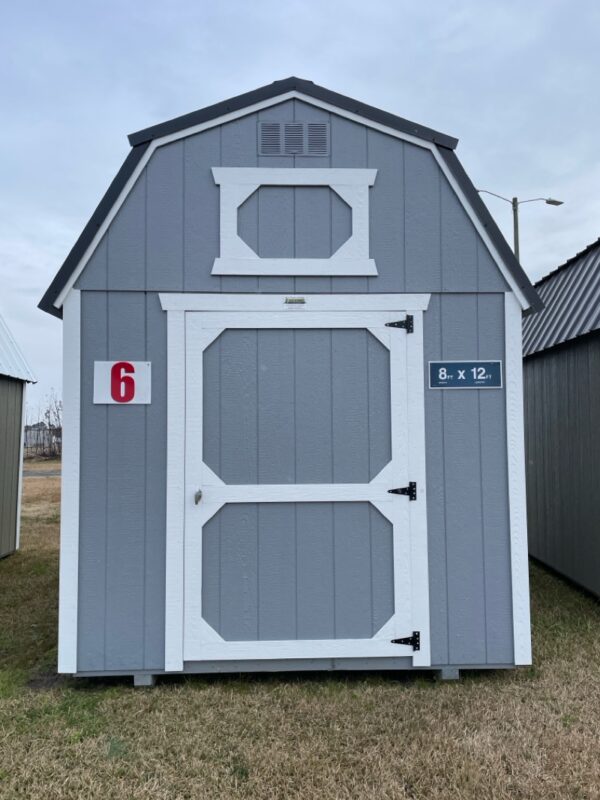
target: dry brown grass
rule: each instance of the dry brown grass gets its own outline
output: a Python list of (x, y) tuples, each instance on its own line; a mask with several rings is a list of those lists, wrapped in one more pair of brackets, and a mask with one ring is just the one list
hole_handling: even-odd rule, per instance
[(35, 456), (33, 457), (26, 457), (23, 463), (25, 471), (32, 470), (36, 472), (56, 471), (61, 469), (61, 458), (47, 458)]
[(128, 681), (61, 681), (48, 686), (43, 679), (55, 659), (58, 479), (26, 479), (23, 551), (0, 564), (0, 798), (101, 798), (107, 800), (230, 798), (292, 799), (345, 798), (436, 800), (543, 798), (547, 800), (600, 797), (600, 605), (539, 568), (532, 569), (535, 668), (518, 671), (466, 675), (458, 684), (439, 684), (427, 678), (383, 676), (295, 676), (169, 679), (153, 690), (133, 690)]

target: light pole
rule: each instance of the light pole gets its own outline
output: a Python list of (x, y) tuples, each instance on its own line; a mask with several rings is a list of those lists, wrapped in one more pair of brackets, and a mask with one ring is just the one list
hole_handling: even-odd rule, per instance
[(478, 189), (478, 193), (486, 193), (503, 200), (511, 204), (513, 213), (514, 248), (515, 257), (520, 261), (519, 238), (519, 206), (524, 203), (536, 202), (541, 201), (553, 206), (560, 206), (564, 202), (553, 198), (535, 198), (524, 200), (520, 200), (516, 197), (510, 199), (488, 190)]

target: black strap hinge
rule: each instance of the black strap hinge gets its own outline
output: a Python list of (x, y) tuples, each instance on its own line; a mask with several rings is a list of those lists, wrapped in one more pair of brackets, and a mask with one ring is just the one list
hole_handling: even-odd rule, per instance
[(388, 490), (388, 494), (389, 493), (400, 495), (407, 495), (410, 501), (417, 501), (417, 482), (409, 482), (408, 486), (404, 487), (396, 488)]
[(396, 644), (403, 645), (407, 645), (412, 647), (413, 651), (420, 651), (420, 631), (413, 631), (412, 635), (407, 637), (400, 638), (391, 640), (391, 643)]
[(405, 328), (407, 333), (414, 333), (414, 319), (413, 315), (407, 315), (404, 320), (402, 320), (385, 323), (386, 327), (401, 328)]

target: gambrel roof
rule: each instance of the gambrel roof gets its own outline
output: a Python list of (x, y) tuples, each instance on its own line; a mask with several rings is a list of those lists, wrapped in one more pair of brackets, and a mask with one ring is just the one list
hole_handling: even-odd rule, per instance
[(126, 196), (152, 149), (180, 137), (185, 130), (187, 136), (210, 125), (224, 123), (245, 113), (295, 97), (317, 104), (333, 113), (340, 113), (363, 124), (375, 126), (385, 132), (401, 134), (403, 138), (421, 145), (425, 143), (433, 150), (441, 167), (462, 197), (462, 201), (508, 282), (524, 309), (537, 309), (542, 307), (539, 297), (463, 168), (454, 151), (458, 140), (452, 137), (337, 93), (303, 79), (290, 77), (219, 103), (131, 134), (129, 138), (132, 149), (41, 301), (39, 308), (61, 318), (63, 298), (92, 252), (115, 206)]

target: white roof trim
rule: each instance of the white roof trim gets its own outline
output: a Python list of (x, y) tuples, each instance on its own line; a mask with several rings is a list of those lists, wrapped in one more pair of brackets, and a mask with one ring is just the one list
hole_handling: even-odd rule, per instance
[(297, 99), (309, 104), (415, 145), (430, 150), (443, 173), (447, 179), (508, 284), (524, 310), (531, 306), (479, 220), (477, 215), (443, 161), (435, 144), (392, 128), (336, 106), (293, 90), (207, 121), (156, 139), (152, 141), (127, 182), (62, 290), (53, 303), (56, 308), (61, 308), (67, 295), (73, 287), (141, 173), (157, 148), (196, 134), (293, 99)]
[(4, 320), (0, 314), (0, 375), (9, 377), (36, 384), (37, 380)]

